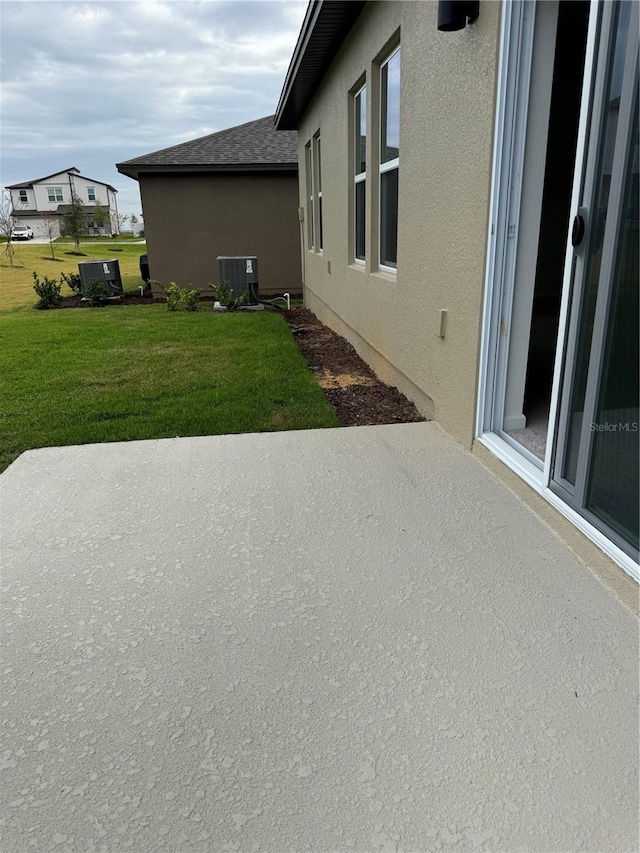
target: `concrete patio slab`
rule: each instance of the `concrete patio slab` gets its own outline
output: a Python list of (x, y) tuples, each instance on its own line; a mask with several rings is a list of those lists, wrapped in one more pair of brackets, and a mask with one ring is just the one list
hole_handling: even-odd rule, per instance
[(1, 476), (2, 677), (0, 771), (2, 852), (135, 851), (467, 851), (629, 851), (638, 849), (638, 633), (636, 619), (526, 506), (432, 423), (185, 439), (39, 450), (26, 453)]

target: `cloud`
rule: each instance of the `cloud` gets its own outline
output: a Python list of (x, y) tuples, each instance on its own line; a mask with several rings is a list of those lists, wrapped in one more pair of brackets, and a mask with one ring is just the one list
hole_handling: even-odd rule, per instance
[(119, 208), (139, 213), (138, 184), (116, 173), (115, 163), (274, 112), (306, 7), (306, 0), (207, 0), (203, 2), (157, 0), (85, 2), (53, 0), (26, 0), (2, 4), (1, 54), (2, 148), (2, 185), (47, 174), (74, 165), (90, 176), (111, 183), (120, 190)]

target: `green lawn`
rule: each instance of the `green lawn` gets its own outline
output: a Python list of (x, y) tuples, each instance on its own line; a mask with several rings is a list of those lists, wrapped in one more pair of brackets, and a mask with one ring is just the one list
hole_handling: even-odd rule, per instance
[[(14, 266), (11, 267), (6, 257), (0, 258), (0, 310), (35, 304), (38, 300), (33, 291), (33, 271), (37, 272), (42, 279), (45, 275), (59, 280), (61, 272), (78, 272), (78, 261), (114, 258), (118, 259), (124, 288), (128, 292), (135, 292), (142, 283), (140, 278), (139, 261), (140, 255), (146, 252), (145, 243), (133, 243), (129, 240), (119, 238), (115, 240), (108, 238), (88, 238), (80, 244), (82, 258), (69, 254), (73, 249), (73, 242), (54, 242), (55, 261), (51, 256), (50, 244), (34, 244), (30, 242), (22, 242), (14, 243)], [(5, 250), (7, 244), (0, 244), (0, 256)], [(68, 295), (69, 291), (63, 286), (63, 295)]]
[(0, 471), (29, 448), (139, 439), (339, 426), (339, 422), (299, 352), (282, 317), (268, 311), (258, 313), (218, 314), (204, 308), (197, 313), (169, 312), (161, 305), (35, 311), (28, 307), (0, 311)]

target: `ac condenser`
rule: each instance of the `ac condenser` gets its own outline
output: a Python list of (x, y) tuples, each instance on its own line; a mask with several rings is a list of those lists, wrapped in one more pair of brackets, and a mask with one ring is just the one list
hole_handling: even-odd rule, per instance
[(259, 284), (257, 256), (218, 256), (217, 261), (217, 268), (218, 282), (228, 282), (233, 289), (234, 294), (237, 298), (245, 291), (247, 295), (247, 305), (254, 305), (258, 303)]
[(90, 282), (96, 280), (104, 284), (108, 297), (119, 296), (123, 295), (123, 288), (119, 266), (119, 262), (116, 258), (103, 260), (87, 261), (79, 262), (78, 267), (81, 280), (83, 296), (87, 298), (87, 290)]

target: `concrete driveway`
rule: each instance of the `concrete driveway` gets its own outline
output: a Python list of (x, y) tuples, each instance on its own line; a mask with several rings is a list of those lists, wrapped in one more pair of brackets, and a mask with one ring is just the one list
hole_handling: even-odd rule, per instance
[(638, 632), (635, 618), (525, 505), (433, 424), (167, 440), (40, 450), (26, 453), (0, 477), (2, 528), (1, 850), (10, 853), (201, 851), (630, 851), (638, 848)]

